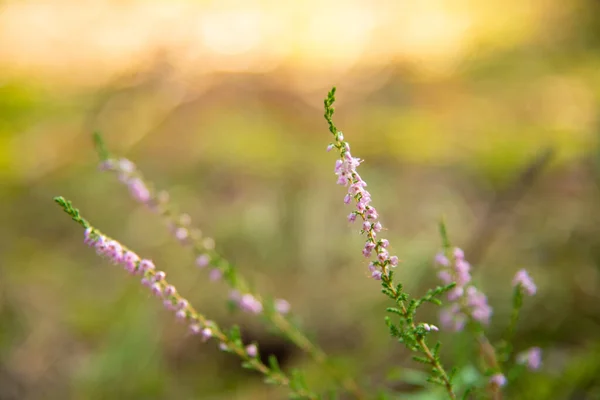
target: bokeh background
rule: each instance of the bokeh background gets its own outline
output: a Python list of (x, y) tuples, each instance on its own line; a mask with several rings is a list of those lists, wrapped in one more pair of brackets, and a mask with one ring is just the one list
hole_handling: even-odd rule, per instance
[[(399, 399), (420, 392), (419, 379), (394, 367), (416, 368), (401, 345), (391, 340), (382, 321), (388, 304), (368, 275), (356, 227), (347, 226), (342, 187), (335, 186), (334, 155), (324, 152), (330, 138), (322, 113), (322, 101), (331, 86), (338, 85), (336, 122), (352, 145), (354, 154), (366, 160), (360, 170), (374, 197), (394, 250), (404, 262), (398, 274), (410, 293), (419, 294), (436, 283), (431, 261), (440, 246), (436, 223), (445, 216), (453, 243), (464, 248), (495, 311), (489, 335), (496, 340), (509, 319), (512, 274), (526, 267), (538, 285), (539, 295), (526, 301), (515, 344), (518, 351), (539, 344), (545, 353), (542, 371), (526, 375), (505, 394), (508, 399), (600, 399), (600, 193), (599, 134), (600, 124), (600, 3), (592, 0), (483, 1), (403, 0), (297, 1), (0, 1), (0, 399), (278, 399), (285, 392), (263, 385), (260, 377), (239, 368), (239, 361), (190, 336), (137, 282), (97, 257), (82, 244), (82, 231), (51, 202), (54, 195), (69, 197), (96, 226), (164, 267), (173, 281), (202, 311), (225, 326), (239, 322), (247, 340), (257, 340), (264, 351), (276, 354), (285, 368), (302, 367), (316, 388), (329, 386), (320, 368), (254, 318), (228, 312), (226, 288), (193, 267), (192, 255), (173, 241), (160, 218), (135, 205), (113, 176), (98, 172), (90, 132), (101, 130), (111, 150), (135, 161), (156, 186), (169, 190), (172, 198), (263, 293), (288, 299), (307, 332), (329, 352), (342, 369), (366, 382), (401, 391)], [(446, 363), (465, 366), (471, 350), (469, 338), (440, 332)], [(422, 319), (435, 321), (437, 310), (424, 307)]]

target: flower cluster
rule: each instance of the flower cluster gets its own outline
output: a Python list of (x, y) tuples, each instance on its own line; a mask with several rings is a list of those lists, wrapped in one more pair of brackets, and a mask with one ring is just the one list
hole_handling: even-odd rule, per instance
[(492, 309), (487, 302), (487, 297), (472, 284), (472, 278), (470, 272), (471, 266), (465, 259), (464, 253), (460, 248), (455, 248), (452, 253), (452, 262), (442, 252), (435, 257), (435, 263), (440, 269), (437, 275), (445, 285), (455, 282), (456, 286), (446, 295), (451, 304), (442, 310), (440, 316), (440, 321), (444, 327), (457, 331), (461, 331), (469, 318), (484, 324), (489, 324), (492, 313)]
[(345, 142), (342, 132), (336, 132), (335, 137), (335, 143), (330, 144), (327, 149), (329, 151), (335, 147), (339, 149), (341, 158), (336, 161), (334, 172), (338, 176), (337, 184), (348, 187), (348, 191), (344, 198), (344, 203), (349, 204), (354, 201), (357, 209), (348, 215), (348, 222), (355, 222), (358, 216), (363, 220), (361, 234), (366, 235), (367, 239), (362, 251), (363, 257), (370, 258), (375, 252), (376, 260), (370, 262), (368, 267), (372, 277), (377, 280), (381, 280), (382, 276), (391, 268), (396, 267), (399, 262), (398, 256), (390, 256), (388, 251), (389, 243), (388, 239), (377, 239), (377, 235), (382, 231), (382, 224), (378, 221), (379, 217), (377, 210), (371, 204), (371, 194), (365, 189), (367, 185), (356, 170), (362, 160), (351, 155), (349, 143)]
[(100, 255), (107, 258), (115, 264), (120, 264), (129, 272), (133, 275), (142, 276), (141, 281), (142, 285), (148, 287), (154, 295), (163, 299), (164, 306), (169, 310), (174, 311), (177, 319), (188, 322), (190, 331), (194, 334), (199, 334), (206, 340), (213, 336), (214, 323), (195, 317), (190, 308), (189, 302), (185, 299), (179, 296), (175, 287), (166, 283), (166, 273), (162, 271), (158, 271), (151, 260), (142, 259), (135, 253), (130, 250), (125, 249), (120, 243), (94, 231), (90, 226), (84, 232), (84, 243), (96, 249), (96, 252)]

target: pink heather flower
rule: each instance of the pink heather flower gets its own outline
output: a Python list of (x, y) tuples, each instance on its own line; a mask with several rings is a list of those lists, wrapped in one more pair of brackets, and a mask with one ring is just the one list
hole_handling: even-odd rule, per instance
[(381, 249), (377, 255), (378, 260), (383, 263), (384, 262), (388, 259), (389, 254), (388, 253), (385, 249)]
[(92, 235), (92, 229), (93, 228), (89, 227), (85, 229), (84, 234), (84, 243), (90, 246), (94, 245), (95, 242), (91, 235)]
[(371, 277), (376, 280), (381, 280), (383, 275), (382, 271), (378, 270), (373, 270), (375, 271), (372, 271)]
[(228, 351), (228, 347), (226, 343), (221, 342), (220, 344), (219, 342), (219, 349), (223, 351)]
[(366, 211), (366, 217), (369, 219), (376, 219), (378, 218), (378, 214), (375, 208), (373, 207), (368, 207)]
[(166, 273), (162, 271), (157, 271), (154, 275), (153, 279), (155, 283), (163, 280), (166, 278)]
[(188, 238), (189, 234), (188, 230), (186, 228), (180, 227), (176, 229), (174, 235), (176, 239), (182, 242), (183, 242)]
[(370, 252), (375, 249), (376, 245), (376, 244), (369, 240), (367, 241), (366, 242), (364, 248), (368, 251)]
[(456, 331), (462, 331), (466, 323), (466, 317), (460, 310), (459, 304), (454, 304), (449, 307), (442, 309), (440, 313), (440, 322), (446, 329)]
[(221, 270), (217, 268), (215, 268), (211, 270), (209, 274), (209, 279), (214, 282), (215, 281), (217, 281), (221, 279), (223, 274)]
[(380, 246), (384, 248), (387, 248), (389, 245), (389, 241), (387, 239), (384, 239), (380, 240)]
[(128, 174), (133, 172), (136, 168), (134, 163), (131, 161), (125, 158), (121, 158), (118, 164), (118, 168), (120, 171)]
[(348, 193), (344, 198), (344, 202), (345, 204), (349, 204), (352, 200), (352, 198)]
[(154, 270), (155, 269), (155, 265), (154, 264), (151, 260), (144, 259), (140, 261), (139, 266), (141, 271), (146, 272), (150, 270)]
[(382, 226), (380, 222), (376, 222), (373, 226), (373, 230), (376, 232), (380, 232), (382, 230)]
[(187, 313), (185, 309), (179, 309), (175, 314), (175, 315), (178, 320), (182, 320), (182, 321), (186, 319), (187, 317)]
[(443, 270), (438, 272), (438, 278), (446, 285), (447, 285), (453, 282), (453, 279), (451, 275), (448, 271)]
[(151, 285), (151, 290), (154, 295), (160, 296), (162, 293), (162, 289), (160, 285), (161, 284), (155, 283)]
[(277, 299), (274, 304), (275, 306), (275, 310), (281, 314), (283, 315), (287, 314), (290, 310), (291, 306), (290, 306), (289, 302), (283, 299)]
[(326, 149), (327, 152), (329, 152), (335, 147), (334, 144), (329, 144)]
[(121, 245), (116, 241), (114, 240), (110, 240), (106, 242), (106, 247), (105, 252), (115, 263), (119, 263), (122, 261), (123, 253)]
[(251, 344), (246, 347), (246, 353), (247, 353), (249, 357), (256, 357), (258, 353), (258, 350), (256, 345), (255, 344)]
[(177, 308), (181, 310), (187, 309), (187, 308), (189, 305), (188, 301), (184, 299), (180, 299), (177, 304)]
[(147, 203), (150, 199), (150, 193), (148, 189), (142, 180), (138, 178), (134, 178), (128, 182), (129, 189), (131, 194), (133, 198), (139, 202), (143, 203)]
[(199, 334), (201, 331), (201, 326), (198, 324), (191, 324), (189, 327), (191, 333), (195, 335)]
[(107, 159), (108, 160), (103, 160), (103, 161), (99, 163), (98, 168), (101, 171), (108, 171), (113, 169), (114, 167), (115, 169), (115, 160)]
[(212, 331), (209, 327), (204, 327), (206, 328), (202, 329), (202, 336), (204, 341), (208, 340), (209, 339), (213, 336), (213, 332)]
[(455, 266), (456, 274), (456, 278), (457, 284), (463, 286), (467, 284), (467, 283), (471, 281), (470, 268), (470, 264), (462, 259), (457, 259)]
[(134, 253), (130, 251), (127, 251), (123, 256), (123, 262), (125, 266), (125, 267), (129, 272), (134, 273), (137, 267), (137, 263), (139, 262), (139, 257)]
[(371, 256), (371, 251), (370, 251), (366, 248), (365, 247), (362, 251), (363, 256), (367, 258)]
[(439, 265), (440, 266), (448, 267), (450, 264), (450, 263), (447, 257), (442, 253), (438, 253), (435, 258), (435, 263)]
[(201, 255), (196, 258), (196, 263), (198, 267), (203, 268), (207, 266), (209, 264), (210, 258), (208, 255), (204, 254)]
[(104, 255), (107, 247), (107, 241), (105, 237), (103, 236), (98, 236), (94, 244), (96, 251), (99, 255)]
[(173, 296), (176, 292), (176, 288), (172, 285), (168, 285), (164, 290), (164, 295), (167, 296)]
[(464, 252), (463, 250), (459, 248), (455, 248), (453, 252), (454, 258), (458, 260), (460, 260), (464, 259)]
[(350, 213), (347, 218), (349, 222), (355, 222), (357, 215), (354, 213)]
[(365, 231), (369, 231), (371, 228), (371, 223), (367, 221), (365, 221), (362, 226), (362, 229)]
[(530, 296), (536, 295), (537, 288), (535, 284), (525, 269), (520, 269), (516, 274), (513, 280), (513, 287), (519, 287), (519, 286), (523, 288), (524, 292)]
[(396, 256), (391, 256), (389, 259), (389, 261), (390, 265), (394, 267), (398, 265), (399, 261), (398, 257)]
[(463, 287), (457, 286), (456, 286), (448, 292), (447, 297), (449, 301), (455, 301), (462, 297), (464, 293), (464, 291)]
[(357, 203), (357, 210), (362, 213), (362, 212), (366, 210), (367, 205), (362, 200)]
[(173, 304), (171, 300), (172, 299), (165, 299), (163, 302), (163, 304), (167, 310), (175, 310), (176, 308)]
[(491, 384), (496, 386), (501, 387), (505, 386), (507, 382), (506, 378), (503, 374), (499, 373), (498, 373), (491, 376), (490, 381)]
[(144, 276), (141, 280), (141, 284), (144, 286), (150, 287), (152, 285), (152, 281), (149, 279), (145, 277)]
[(538, 347), (533, 347), (517, 355), (516, 359), (519, 364), (526, 364), (528, 368), (533, 371), (539, 369), (541, 366), (542, 361), (541, 358), (541, 349)]
[(241, 298), (239, 302), (240, 307), (244, 310), (255, 314), (259, 314), (262, 310), (263, 308), (261, 303), (251, 295), (250, 294), (246, 294), (241, 297)]

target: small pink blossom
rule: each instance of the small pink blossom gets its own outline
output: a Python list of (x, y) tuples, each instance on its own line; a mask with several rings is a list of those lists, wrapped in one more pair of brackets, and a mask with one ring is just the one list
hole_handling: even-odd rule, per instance
[(522, 287), (525, 293), (531, 296), (536, 295), (537, 288), (535, 284), (525, 269), (520, 269), (516, 274), (513, 280), (513, 287)]
[(255, 344), (251, 344), (246, 347), (246, 353), (247, 353), (249, 357), (256, 357), (258, 353), (258, 349), (256, 345)]
[(210, 262), (210, 258), (207, 254), (203, 254), (199, 256), (198, 256), (196, 260), (196, 265), (201, 268), (202, 268), (206, 267), (209, 263)]
[(274, 304), (275, 308), (276, 311), (283, 315), (289, 313), (291, 307), (288, 301), (287, 301), (283, 299), (277, 299)]
[(538, 347), (533, 347), (517, 355), (516, 359), (519, 364), (526, 364), (529, 370), (538, 370), (541, 366), (542, 360), (541, 349)]
[(505, 386), (507, 382), (506, 378), (503, 374), (499, 373), (498, 373), (491, 376), (490, 381), (491, 384), (496, 386), (501, 387)]
[(209, 274), (209, 279), (214, 282), (219, 280), (222, 278), (223, 274), (221, 270), (217, 268), (215, 268), (211, 270)]
[(133, 198), (139, 202), (143, 203), (147, 203), (150, 199), (150, 192), (142, 180), (138, 178), (134, 178), (128, 182), (128, 186), (131, 194)]

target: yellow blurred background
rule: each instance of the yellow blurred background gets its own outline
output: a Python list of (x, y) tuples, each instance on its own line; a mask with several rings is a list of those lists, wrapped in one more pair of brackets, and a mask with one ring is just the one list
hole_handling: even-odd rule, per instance
[[(284, 392), (263, 385), (259, 377), (242, 371), (236, 360), (191, 337), (138, 284), (82, 246), (82, 232), (50, 201), (55, 194), (67, 197), (100, 229), (162, 265), (173, 281), (203, 312), (225, 326), (238, 322), (249, 339), (277, 355), (285, 368), (305, 368), (309, 382), (322, 389), (331, 383), (301, 353), (266, 329), (257, 318), (228, 313), (225, 285), (208, 281), (206, 274), (193, 268), (192, 256), (172, 241), (159, 218), (136, 206), (113, 177), (98, 172), (90, 132), (102, 131), (112, 152), (131, 158), (159, 188), (168, 189), (172, 198), (262, 292), (288, 299), (306, 330), (348, 371), (366, 384), (398, 390), (400, 399), (419, 392), (420, 386), (395, 382), (384, 374), (391, 366), (414, 366), (402, 346), (390, 340), (383, 321), (387, 302), (367, 275), (357, 228), (347, 226), (342, 189), (335, 185), (334, 156), (324, 151), (331, 138), (322, 115), (322, 100), (332, 85), (338, 86), (336, 122), (352, 145), (353, 155), (366, 159), (360, 170), (380, 212), (394, 251), (405, 261), (398, 275), (410, 293), (420, 294), (437, 282), (430, 262), (440, 246), (436, 224), (444, 214), (454, 244), (464, 247), (495, 312), (489, 336), (498, 339), (509, 317), (512, 275), (526, 267), (540, 287), (538, 296), (527, 301), (515, 344), (518, 351), (537, 344), (544, 349), (545, 368), (507, 389), (507, 399), (600, 399), (600, 307), (598, 301), (600, 254), (600, 172), (598, 139), (600, 94), (600, 4), (592, 0), (498, 1), (386, 0), (322, 1), (8, 1), (0, 2), (0, 376), (0, 399), (259, 399), (282, 398)], [(468, 338), (441, 332), (446, 364), (469, 365)], [(436, 309), (428, 308), (422, 318), (436, 319)]]

